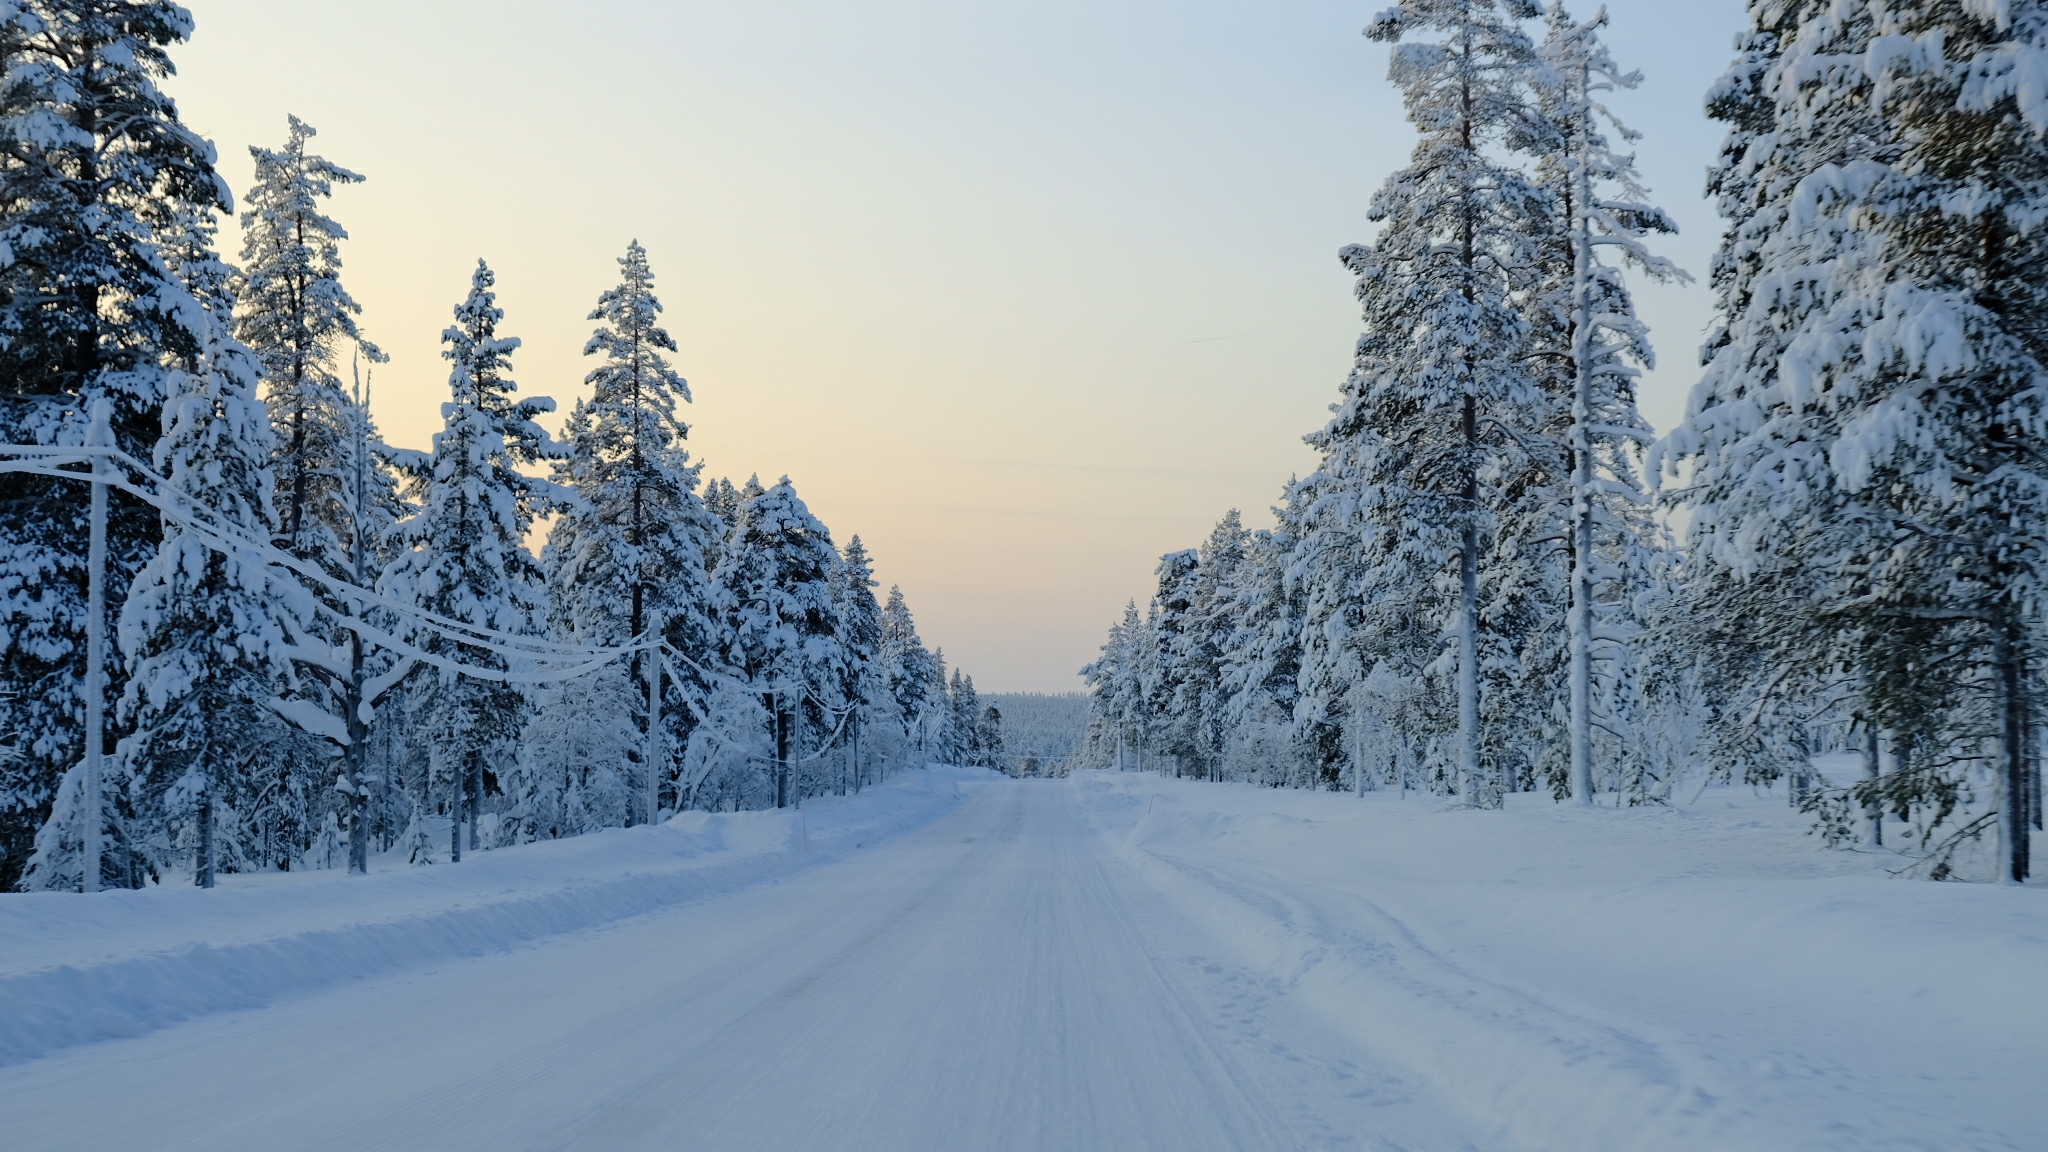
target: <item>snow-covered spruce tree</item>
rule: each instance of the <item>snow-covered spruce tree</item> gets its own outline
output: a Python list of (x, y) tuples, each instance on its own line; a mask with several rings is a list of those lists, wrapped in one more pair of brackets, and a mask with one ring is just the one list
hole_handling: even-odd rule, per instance
[(1702, 350), (1707, 370), (1689, 400), (1687, 420), (1651, 452), (1663, 476), (1663, 500), (1687, 507), (1687, 610), (1670, 615), (1666, 644), (1699, 653), (1706, 663), (1715, 770), (1764, 784), (1789, 774), (1797, 796), (1810, 770), (1804, 753), (1806, 726), (1838, 691), (1850, 632), (1816, 609), (1841, 591), (1813, 583), (1828, 574), (1806, 560), (1839, 552), (1830, 534), (1865, 532), (1870, 526), (1827, 479), (1826, 445), (1835, 436), (1789, 388), (1778, 367), (1795, 334), (1821, 305), (1818, 289), (1841, 251), (1866, 239), (1846, 222), (1840, 197), (1812, 198), (1794, 219), (1806, 180), (1817, 172), (1882, 165), (1890, 134), (1873, 110), (1862, 56), (1870, 31), (1853, 4), (1836, 11), (1822, 0), (1793, 5), (1751, 4), (1751, 26), (1737, 40), (1738, 57), (1708, 95), (1708, 113), (1731, 126), (1718, 162), (1709, 172), (1708, 189), (1729, 224), (1710, 271), (1721, 323)]
[[(116, 446), (145, 459), (162, 432), (161, 411), (177, 366), (206, 347), (201, 314), (160, 255), (155, 227), (181, 213), (228, 209), (232, 198), (215, 172), (213, 147), (184, 127), (158, 83), (173, 71), (167, 50), (190, 35), (191, 16), (169, 0), (16, 0), (0, 13), (0, 163), (6, 195), (0, 198), (0, 394), (6, 397), (0, 440), (33, 443), (81, 443), (92, 404), (105, 400)], [(0, 481), (0, 727), (16, 735), (20, 755), (0, 765), (0, 888), (13, 887), (51, 805), (60, 776), (83, 755), (82, 684), (88, 491), (85, 484), (17, 476)], [(118, 615), (132, 578), (156, 551), (160, 521), (147, 505), (115, 491), (110, 498), (107, 595), (109, 616)], [(124, 668), (109, 660), (110, 690), (120, 692)]]
[(1002, 717), (999, 707), (992, 703), (981, 710), (975, 721), (976, 737), (981, 766), (1009, 774), (1014, 774), (1008, 757), (1002, 723)]
[(815, 730), (819, 706), (836, 707), (839, 686), (845, 682), (846, 655), (837, 638), (840, 627), (835, 589), (842, 561), (825, 526), (815, 518), (786, 478), (767, 490), (752, 481), (712, 584), (724, 625), (719, 634), (724, 660), (748, 680), (771, 724), (775, 758), (768, 781), (776, 808), (802, 800), (805, 728)]
[[(558, 639), (600, 646), (624, 646), (659, 621), (663, 637), (679, 651), (701, 656), (717, 646), (706, 554), (715, 556), (724, 528), (695, 495), (700, 470), (682, 446), (689, 430), (678, 409), (691, 399), (687, 383), (662, 353), (675, 351), (675, 342), (659, 324), (660, 308), (644, 248), (634, 241), (620, 260), (621, 283), (603, 293), (590, 319), (601, 322), (584, 349), (603, 361), (585, 377), (593, 395), (577, 403), (564, 427), (568, 455), (556, 467), (556, 480), (578, 496), (555, 524), (542, 557), (553, 596), (552, 619)], [(715, 688), (714, 676), (688, 661), (675, 663), (684, 683), (665, 676), (664, 747), (677, 750), (687, 744), (690, 717), (700, 713)], [(652, 654), (635, 659), (635, 694), (614, 700), (617, 713), (559, 718), (562, 723), (644, 726)], [(643, 743), (632, 758), (644, 797), (649, 772)], [(552, 766), (557, 775), (577, 771), (580, 765), (560, 761)]]
[(1456, 692), (1456, 789), (1469, 806), (1498, 803), (1498, 786), (1482, 772), (1480, 566), (1495, 524), (1485, 483), (1543, 400), (1524, 357), (1526, 330), (1515, 296), (1539, 262), (1530, 239), (1548, 204), (1542, 190), (1500, 156), (1529, 146), (1541, 119), (1529, 100), (1535, 50), (1519, 23), (1536, 12), (1525, 0), (1409, 0), (1377, 18), (1367, 34), (1395, 44), (1390, 73), (1421, 136), (1410, 165), (1392, 175), (1371, 202), (1370, 217), (1385, 224), (1375, 245), (1346, 247), (1341, 256), (1357, 278), (1366, 327), (1334, 418), (1309, 441), (1326, 456), (1325, 476), (1346, 488), (1375, 554), (1360, 576), (1374, 598), (1416, 596), (1419, 602), (1392, 615), (1442, 620)]
[(973, 679), (956, 666), (953, 670), (947, 693), (949, 709), (946, 721), (946, 733), (942, 740), (952, 754), (948, 762), (968, 766), (987, 766), (980, 738), (979, 722), (981, 707)]
[[(444, 358), (451, 362), (451, 400), (443, 405), (444, 429), (434, 436), (432, 452), (396, 454), (417, 510), (390, 530), (396, 554), (379, 579), (379, 591), (465, 624), (515, 635), (542, 635), (547, 592), (541, 568), (523, 544), (536, 517), (556, 503), (561, 490), (521, 472), (519, 467), (562, 458), (562, 452), (533, 418), (554, 408), (544, 397), (514, 400), (509, 358), (520, 342), (497, 334), (503, 311), (496, 306), (492, 271), (480, 260), (466, 298), (455, 310), (455, 322), (442, 336)], [(510, 672), (506, 655), (422, 625), (409, 640), (439, 664), (422, 664), (410, 675), (406, 697), (411, 724), (426, 742), (431, 768), (422, 795), (414, 797), (413, 857), (426, 860), (431, 850), (417, 824), (431, 807), (451, 817), (450, 857), (460, 860), (463, 818), (470, 822), (470, 846), (475, 849), (480, 803), (496, 772), (509, 770), (528, 705), (525, 693), (511, 683), (458, 672), (453, 665)]]
[[(1997, 5), (1935, 0), (1914, 5), (1868, 4), (1872, 35), (1865, 58), (1874, 108), (1895, 134), (1897, 154), (1817, 172), (1807, 180), (1812, 197), (1839, 196), (1850, 204), (1848, 223), (1870, 236), (1836, 260), (1825, 312), (1795, 338), (1785, 357), (1799, 403), (1821, 410), (1839, 429), (1827, 448), (1828, 476), (1871, 529), (1841, 540), (1847, 598), (1833, 606), (1871, 638), (1859, 645), (1865, 712), (1881, 726), (1906, 731), (1944, 688), (1957, 700), (1945, 718), (1952, 745), (1982, 747), (1992, 793), (1980, 820), (1996, 830), (1996, 875), (2023, 882), (2031, 873), (2029, 737), (2038, 721), (2027, 669), (2041, 654), (2041, 587), (2048, 564), (2048, 461), (2041, 452), (2048, 425), (2048, 294), (2040, 274), (2048, 253), (2048, 94), (2037, 80), (2048, 67), (2048, 6), (2027, 0)], [(1930, 755), (1862, 788), (1861, 799), (1909, 808), (1924, 786)]]
[(717, 519), (721, 527), (721, 532), (728, 531), (737, 523), (739, 506), (742, 502), (739, 491), (728, 478), (722, 477), (705, 483), (702, 498), (706, 511)]
[(1217, 523), (1197, 554), (1197, 564), (1187, 580), (1188, 607), (1185, 626), (1175, 643), (1179, 674), (1170, 707), (1187, 732), (1190, 766), (1207, 779), (1219, 779), (1227, 733), (1226, 704), (1223, 670), (1226, 649), (1238, 618), (1232, 590), (1249, 538), (1237, 510), (1232, 509)]
[(1288, 738), (1300, 685), (1303, 610), (1298, 581), (1289, 580), (1289, 569), (1294, 560), (1300, 517), (1291, 500), (1297, 483), (1290, 479), (1284, 504), (1275, 509), (1276, 528), (1254, 532), (1245, 543), (1245, 555), (1227, 589), (1233, 626), (1225, 642), (1220, 679), (1225, 698), (1224, 721), (1227, 777), (1275, 785), (1294, 782)]
[(1541, 109), (1558, 136), (1558, 147), (1540, 157), (1536, 173), (1552, 193), (1553, 274), (1545, 278), (1529, 311), (1553, 395), (1562, 400), (1570, 475), (1558, 519), (1539, 515), (1529, 527), (1532, 541), (1564, 536), (1569, 554), (1567, 771), (1552, 774), (1552, 787), (1590, 805), (1595, 784), (1595, 728), (1602, 727), (1624, 742), (1633, 736), (1614, 712), (1595, 725), (1595, 698), (1614, 699), (1612, 685), (1631, 678), (1636, 654), (1624, 642), (1641, 627), (1631, 615), (1645, 570), (1657, 565), (1640, 554), (1655, 538), (1638, 469), (1639, 451), (1653, 436), (1635, 405), (1635, 383), (1641, 370), (1655, 366), (1647, 329), (1638, 319), (1621, 271), (1630, 266), (1657, 281), (1688, 280), (1684, 273), (1646, 248), (1645, 235), (1677, 232), (1667, 213), (1649, 204), (1631, 155), (1617, 149), (1641, 138), (1606, 107), (1603, 94), (1637, 87), (1641, 74), (1621, 71), (1599, 36), (1607, 14), (1580, 23), (1555, 3), (1547, 14), (1548, 33), (1538, 52), (1552, 73), (1538, 88)]
[(1187, 549), (1163, 555), (1157, 567), (1158, 589), (1151, 606), (1154, 678), (1147, 683), (1148, 712), (1154, 719), (1154, 736), (1158, 750), (1172, 759), (1176, 776), (1186, 773), (1199, 761), (1201, 746), (1198, 709), (1200, 696), (1199, 669), (1188, 665), (1187, 654), (1195, 642), (1188, 634), (1195, 629), (1195, 596), (1201, 557), (1196, 549)]
[(638, 787), (632, 771), (646, 744), (635, 718), (645, 705), (645, 689), (637, 691), (627, 667), (616, 660), (591, 673), (541, 688), (505, 788), (513, 803), (501, 832), (512, 840), (552, 839), (628, 825), (644, 810), (644, 789)]
[(375, 364), (385, 358), (357, 329), (360, 307), (341, 284), (339, 244), (347, 231), (321, 209), (337, 185), (360, 183), (364, 178), (305, 149), (315, 130), (292, 115), (284, 147), (274, 150), (251, 146), (256, 175), (241, 216), (243, 243), (237, 290), (237, 337), (256, 354), (263, 368), (263, 394), (277, 429), (280, 541), (296, 555), (320, 561), (338, 575), (348, 571), (346, 541), (354, 532), (341, 511), (346, 478), (343, 464), (355, 434), (351, 398), (340, 375), (342, 355), (354, 351)]
[[(241, 217), (244, 239), (237, 282), (236, 333), (262, 364), (263, 392), (275, 427), (280, 547), (359, 587), (375, 584), (380, 556), (375, 543), (396, 519), (395, 478), (371, 448), (376, 436), (360, 381), (360, 362), (380, 363), (386, 358), (357, 329), (360, 307), (341, 284), (339, 245), (347, 231), (321, 210), (337, 184), (359, 183), (364, 178), (306, 150), (315, 130), (293, 116), (283, 149), (250, 148), (256, 176)], [(305, 701), (339, 717), (345, 763), (335, 795), (347, 801), (351, 867), (367, 870), (369, 724), (362, 718), (367, 684), (391, 663), (390, 655), (367, 649), (360, 635), (338, 622), (363, 608), (323, 594), (329, 642), (346, 650), (346, 658), (307, 661), (302, 689)], [(326, 756), (302, 766), (292, 793), (325, 794)], [(355, 387), (345, 385), (340, 372), (344, 353), (357, 371)]]
[(919, 751), (923, 763), (928, 766), (932, 763), (951, 763), (954, 759), (945, 743), (950, 707), (948, 668), (943, 649), (933, 649), (931, 674), (927, 697), (920, 712), (919, 730), (917, 736)]
[(313, 600), (288, 573), (234, 542), (264, 543), (272, 530), (271, 427), (256, 394), (257, 364), (228, 334), (226, 308), (212, 310), (206, 346), (172, 377), (176, 389), (163, 408), (164, 431), (152, 458), (178, 511), (163, 516), (163, 538), (156, 555), (139, 573), (124, 604), (118, 637), (132, 671), (120, 708), (134, 730), (122, 742), (119, 759), (134, 820), (128, 837), (159, 875), (189, 861), (197, 885), (212, 888), (216, 873), (290, 861), (297, 853), (276, 843), (265, 827), (280, 802), (271, 764), (306, 736), (279, 718), (293, 711), (279, 693), (290, 684), (292, 641), (313, 613)]
[[(1933, 744), (1956, 704), (1954, 679), (1926, 674), (1945, 624), (1904, 613), (1875, 612), (1858, 557), (1890, 548), (1896, 531), (1886, 514), (1839, 482), (1830, 452), (1858, 411), (1890, 388), (1839, 387), (1809, 354), (1859, 333), (1859, 280), (1880, 241), (1858, 217), (1900, 153), (1895, 126), (1879, 112), (1866, 58), (1875, 30), (1869, 6), (1816, 4), (1756, 8), (1735, 63), (1710, 96), (1709, 110), (1732, 128), (1709, 184), (1730, 224), (1713, 269), (1722, 326), (1707, 346), (1707, 370), (1690, 403), (1687, 421), (1660, 447), (1667, 475), (1667, 500), (1687, 507), (1690, 578), (1682, 642), (1710, 659), (1716, 767), (1762, 782), (1789, 775), (1792, 799), (1812, 798), (1808, 729), (1839, 708), (1880, 724), (1872, 694), (1889, 675), (1913, 686), (1891, 718), (1901, 743)], [(1944, 813), (1959, 799), (1960, 775), (1917, 775), (1920, 798)]]
[(899, 587), (892, 585), (880, 618), (880, 660), (884, 689), (893, 721), (915, 748), (922, 733), (923, 722), (937, 668), (934, 656), (924, 645), (917, 631), (913, 616)]
[(1119, 770), (1136, 767), (1141, 760), (1148, 713), (1144, 693), (1144, 674), (1154, 642), (1134, 602), (1127, 603), (1123, 619), (1112, 627), (1099, 658), (1082, 669), (1082, 675), (1089, 692), (1091, 712), (1109, 728), (1114, 760)]
[(862, 760), (864, 734), (871, 714), (889, 722), (897, 705), (888, 691), (882, 662), (883, 630), (882, 610), (873, 593), (875, 585), (870, 558), (859, 536), (853, 536), (844, 550), (837, 589), (839, 627), (837, 637), (845, 658), (839, 695), (846, 713), (839, 732), (845, 770), (838, 790), (845, 795), (849, 782), (854, 792), (859, 790), (866, 767)]

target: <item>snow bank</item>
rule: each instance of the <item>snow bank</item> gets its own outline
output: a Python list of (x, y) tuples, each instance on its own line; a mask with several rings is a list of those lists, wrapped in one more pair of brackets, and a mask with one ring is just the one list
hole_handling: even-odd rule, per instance
[(2048, 904), (2039, 890), (1887, 879), (1901, 861), (1887, 852), (1823, 852), (1780, 798), (1721, 788), (1672, 809), (1583, 810), (1517, 795), (1506, 813), (1454, 811), (1432, 797), (1284, 792), (1093, 771), (1074, 778), (1093, 818), (1143, 876), (1251, 968), (1374, 1053), (1414, 1068), (1510, 1145), (1571, 1150), (2034, 1148), (2048, 1116), (2037, 1073), (2048, 1060), (2048, 998), (2038, 991), (2048, 964)]
[(857, 797), (813, 799), (804, 809), (730, 814), (686, 813), (661, 826), (609, 830), (581, 837), (468, 855), (461, 864), (418, 868), (380, 857), (367, 878), (332, 872), (230, 876), (213, 892), (181, 887), (94, 894), (37, 893), (0, 896), (0, 1065), (22, 1061), (68, 1045), (137, 1034), (209, 1012), (260, 1006), (275, 996), (416, 965), (482, 954), (786, 877), (929, 821), (953, 805), (962, 782), (985, 777), (981, 771), (935, 769), (904, 774)]

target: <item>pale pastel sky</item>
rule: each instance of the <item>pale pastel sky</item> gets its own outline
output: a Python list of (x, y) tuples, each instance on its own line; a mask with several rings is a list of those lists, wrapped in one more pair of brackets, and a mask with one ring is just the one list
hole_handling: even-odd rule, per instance
[[(495, 267), (521, 388), (568, 405), (583, 392), (585, 320), (629, 239), (646, 244), (693, 392), (691, 447), (712, 476), (787, 475), (840, 541), (861, 534), (884, 585), (901, 583), (925, 637), (991, 691), (1070, 691), (1126, 599), (1145, 601), (1159, 554), (1196, 544), (1228, 507), (1261, 525), (1288, 475), (1314, 467), (1300, 436), (1319, 427), (1348, 367), (1359, 320), (1336, 249), (1369, 236), (1367, 200), (1412, 145), (1380, 46), (1359, 33), (1383, 1), (1179, 0), (981, 0), (587, 0), (574, 6), (518, 0), (187, 0), (198, 26), (171, 87), (188, 122), (219, 144), (222, 171), (239, 193), (250, 179), (249, 144), (280, 145), (290, 112), (319, 129), (313, 149), (370, 179), (338, 194), (331, 211), (351, 232), (344, 277), (391, 362), (377, 371), (377, 416), (392, 443), (425, 447), (447, 392), (437, 341), (479, 255)], [(1647, 80), (1616, 103), (1644, 134), (1639, 164), (1685, 233), (1663, 249), (1702, 278), (1719, 226), (1700, 189), (1722, 131), (1699, 111), (1705, 87), (1728, 63), (1740, 0), (1610, 0), (1614, 52)], [(1665, 360), (1644, 388), (1645, 413), (1662, 430), (1679, 416), (1711, 305), (1698, 286), (1640, 292)]]

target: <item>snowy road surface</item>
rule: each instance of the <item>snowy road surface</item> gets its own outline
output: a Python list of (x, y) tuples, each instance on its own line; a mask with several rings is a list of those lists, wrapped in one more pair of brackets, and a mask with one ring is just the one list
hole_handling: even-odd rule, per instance
[(1260, 1004), (1261, 994), (1187, 962), (1185, 930), (1121, 870), (1061, 782), (990, 783), (949, 815), (909, 835), (776, 885), (522, 949), (175, 1027), (138, 1038), (90, 1044), (0, 1071), (0, 1143), (12, 1150), (266, 1149), (1110, 1149), (1472, 1148), (1451, 1115), (1387, 1073), (1332, 1055), (1314, 1028)]
[[(1096, 772), (1058, 782), (932, 771), (792, 819), (764, 812), (489, 853), (460, 868), (399, 869), (361, 881), (323, 874), (247, 879), (243, 889), (32, 898), (0, 907), (0, 932), (39, 925), (25, 960), (0, 953), (0, 1150), (289, 1149), (1072, 1150), (1323, 1149), (1520, 1152), (2026, 1149), (2048, 1128), (2043, 892), (1882, 879), (1889, 857), (1817, 851), (1782, 802), (1734, 790), (1674, 809), (1574, 811), (1520, 796), (1507, 813), (1456, 812), (1432, 800), (1283, 792)], [(128, 1024), (59, 1019), (163, 998), (166, 977), (217, 963), (282, 982), (241, 1008), (215, 990), (117, 1040)], [(478, 956), (397, 947), (403, 933), (493, 932), (498, 923), (528, 926)], [(10, 987), (52, 1000), (49, 1019), (7, 1037)], [(322, 942), (355, 943), (351, 962), (324, 976), (299, 955)], [(371, 903), (402, 897), (413, 920), (347, 928)], [(615, 902), (618, 915), (566, 916), (560, 890)], [(165, 943), (200, 915), (214, 953)], [(686, 845), (693, 873), (649, 871)], [(721, 879), (752, 868), (771, 881), (738, 887)], [(95, 984), (51, 973), (112, 972)]]

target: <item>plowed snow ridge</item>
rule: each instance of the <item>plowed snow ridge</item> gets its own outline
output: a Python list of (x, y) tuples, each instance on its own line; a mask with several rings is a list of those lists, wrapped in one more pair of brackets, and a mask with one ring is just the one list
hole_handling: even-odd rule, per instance
[(216, 891), (106, 892), (83, 902), (74, 894), (29, 894), (0, 899), (0, 1067), (93, 1040), (131, 1036), (209, 1013), (260, 1006), (280, 995), (443, 960), (475, 956), (778, 880), (925, 823), (959, 800), (958, 773), (940, 770), (904, 774), (855, 798), (816, 800), (806, 809), (728, 814), (687, 813), (661, 826), (620, 829), (507, 851), (472, 852), (462, 864), (411, 869), (388, 859), (368, 878), (338, 874), (234, 877)]

